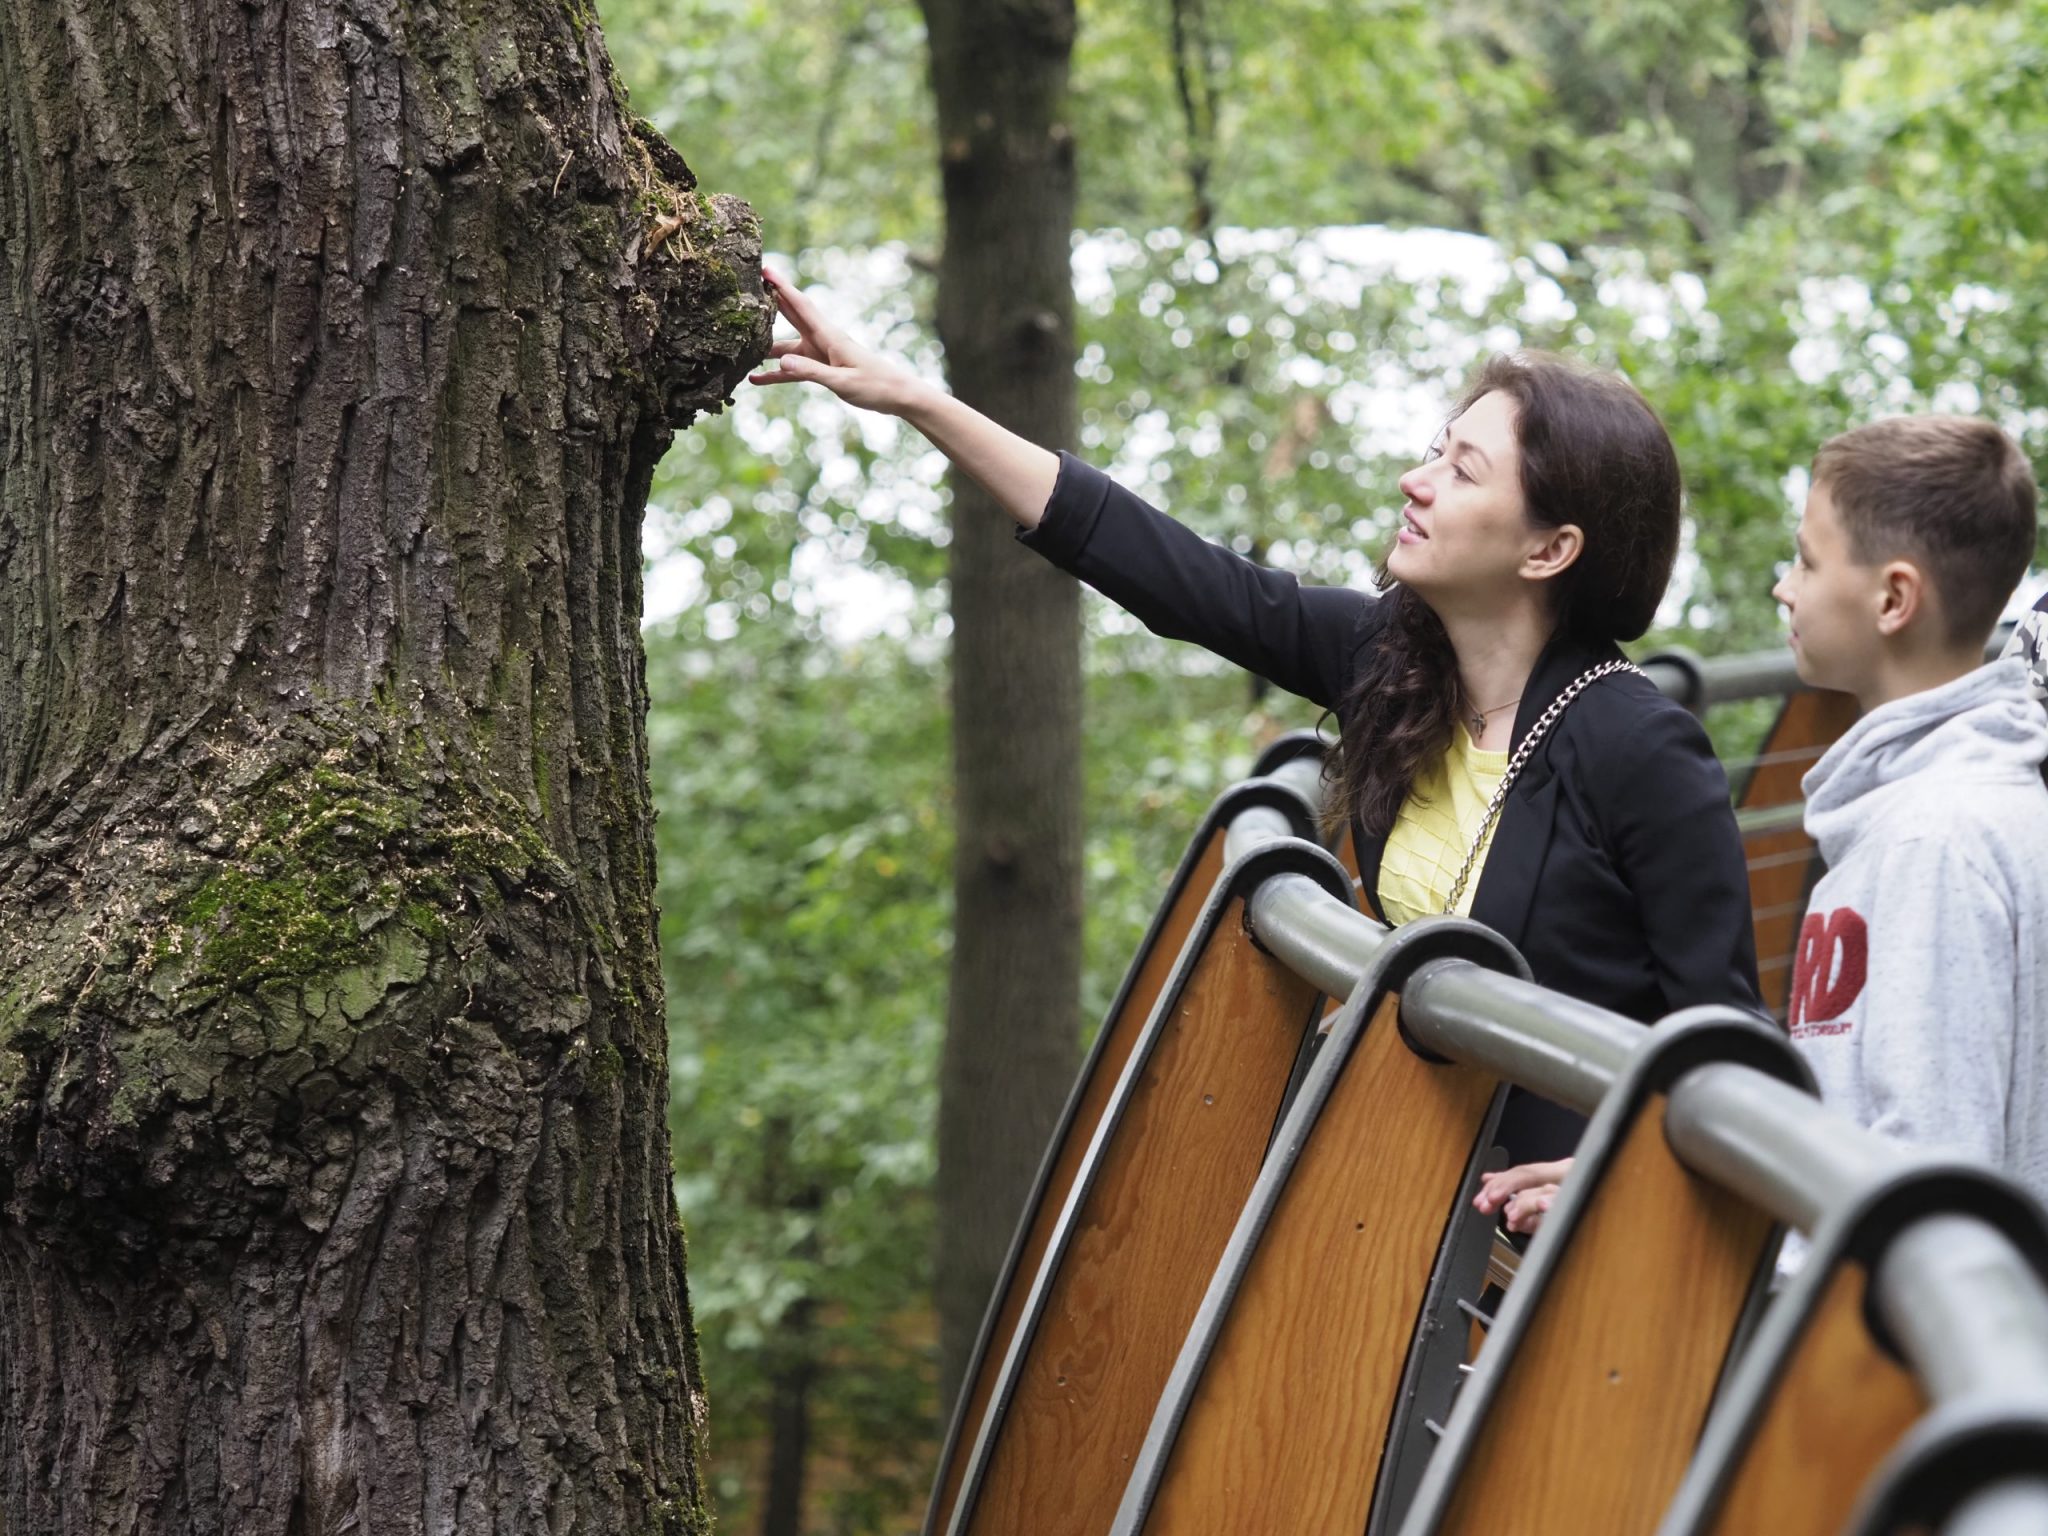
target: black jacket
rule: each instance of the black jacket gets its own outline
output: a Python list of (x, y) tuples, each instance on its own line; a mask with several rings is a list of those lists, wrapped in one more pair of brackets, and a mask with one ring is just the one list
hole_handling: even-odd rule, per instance
[[(1591, 685), (1564, 711), (1518, 777), (1503, 809), (1471, 903), (1471, 915), (1518, 946), (1540, 984), (1646, 1022), (1695, 1003), (1730, 1003), (1762, 1014), (1745, 861), (1724, 774), (1698, 721), (1637, 674), (1623, 672)], [(1020, 540), (1096, 588), (1162, 636), (1193, 641), (1342, 717), (1343, 697), (1385, 624), (1385, 607), (1371, 595), (1346, 588), (1303, 586), (1289, 573), (1263, 568), (1199, 537), (1071, 455), (1062, 455), (1058, 483), (1041, 523)], [(1541, 653), (1517, 710), (1513, 737), (1518, 743), (1557, 695), (1590, 666), (1622, 656), (1612, 643), (1590, 644), (1560, 636)], [(1512, 1107), (1501, 1137), (1517, 1160), (1561, 1155), (1576, 1138), (1577, 1118), (1527, 1101)], [(1384, 841), (1353, 823), (1362, 883), (1375, 897)]]

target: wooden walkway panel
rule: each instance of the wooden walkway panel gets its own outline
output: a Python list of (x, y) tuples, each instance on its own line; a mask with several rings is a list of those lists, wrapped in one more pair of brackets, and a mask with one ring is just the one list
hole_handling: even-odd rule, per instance
[(1760, 978), (1765, 1004), (1780, 1021), (1785, 1018), (1799, 930), (1810, 890), (1821, 870), (1817, 849), (1805, 832), (1796, 810), (1803, 805), (1801, 778), (1857, 718), (1856, 704), (1848, 694), (1809, 689), (1795, 692), (1786, 699), (1735, 796), (1739, 813), (1757, 813), (1783, 807), (1788, 813), (1782, 824), (1750, 814), (1742, 817), (1752, 824), (1743, 836)]
[(1318, 848), (1289, 840), (1267, 845), (1240, 861), (1219, 880), (1158, 1003), (1132, 1046), (1076, 1166), (1010, 1333), (943, 1528), (957, 1536), (1103, 1536), (1164, 1381), (1272, 1136), (1291, 1071), (1319, 1012), (1317, 991), (1255, 946), (1243, 922), (1246, 894), (1259, 879), (1285, 868), (1310, 874), (1342, 899), (1342, 871)]
[(1225, 862), (1224, 842), (1232, 817), (1254, 806), (1269, 806), (1286, 816), (1299, 837), (1315, 832), (1311, 806), (1279, 786), (1257, 778), (1232, 787), (1213, 804), (1196, 831), (1090, 1052), (1049, 1147), (991, 1301), (944, 1447), (924, 1528), (927, 1536), (946, 1531), (993, 1392), (1062, 1210), (1117, 1083), (1222, 874)]
[(1869, 1476), (1927, 1408), (1915, 1379), (1874, 1343), (1863, 1318), (1867, 1275), (1853, 1262), (1838, 1267), (1731, 1481), (1719, 1512), (1705, 1528), (1721, 1536), (1768, 1532), (1773, 1536), (1837, 1536)]
[[(1365, 1529), (1380, 1488), (1383, 1454), (1405, 1385), (1413, 1380), (1419, 1330), (1461, 1232), (1474, 1258), (1468, 1280), (1475, 1295), (1492, 1227), (1465, 1207), (1497, 1112), (1496, 1082), (1483, 1071), (1427, 1060), (1408, 1047), (1398, 1027), (1399, 999), (1388, 988), (1427, 960), (1455, 956), (1521, 969), (1511, 948), (1479, 926), (1452, 919), (1412, 927), (1384, 940), (1369, 970), (1333, 1025), (1286, 1120), (1183, 1348), (1112, 1528), (1112, 1536), (1232, 1536), (1255, 1530), (1306, 1536), (1355, 1536)], [(1443, 1367), (1454, 1378), (1455, 1350)]]
[(1404, 1369), (1445, 1233), (1472, 1181), (1467, 1176), (1494, 1094), (1494, 1081), (1481, 1071), (1426, 1063), (1402, 1042), (1396, 1024), (1398, 1000), (1389, 996), (1373, 1016), (1252, 1258), (1180, 1430), (1143, 1530), (1150, 1536), (1237, 1536), (1246, 1531), (1284, 1531), (1303, 1536), (1355, 1536), (1365, 1528)]
[(1680, 1482), (1736, 1328), (1768, 1253), (1769, 1220), (1680, 1167), (1662, 1140), (1660, 1096), (1636, 1117), (1615, 1157), (1507, 1371), (1481, 1439), (1441, 1532), (1649, 1532)]
[(1679, 1164), (1662, 1131), (1664, 1095), (1682, 1073), (1707, 1060), (1739, 1060), (1802, 1086), (1808, 1078), (1784, 1038), (1737, 1010), (1701, 1009), (1675, 1016), (1645, 1033), (1644, 1043), (1589, 1125), (1572, 1175), (1524, 1261), (1429, 1470), (1401, 1536), (1583, 1536), (1650, 1536), (1680, 1485), (1732, 1348), (1763, 1296), (1777, 1244), (1775, 1227), (1763, 1213)]
[[(1900, 1235), (1930, 1217), (1970, 1217), (1995, 1245), (2002, 1237), (2014, 1262), (2048, 1278), (2048, 1219), (2031, 1196), (1985, 1166), (1920, 1156), (1870, 1180), (1849, 1204), (1831, 1210), (1814, 1234), (1799, 1272), (1779, 1293), (1720, 1399), (1687, 1476), (1657, 1536), (1840, 1536), (1884, 1485), (1912, 1476), (1909, 1450), (1958, 1403), (1936, 1404), (1918, 1379), (1873, 1333), (1875, 1277)], [(1981, 1248), (1924, 1228), (1911, 1239), (1925, 1254), (1929, 1243), (1952, 1258), (1960, 1273), (1980, 1278)], [(2034, 1383), (2032, 1442), (2048, 1437), (2048, 1383)], [(1923, 1371), (1930, 1337), (1952, 1347), (1960, 1341), (1952, 1323), (1919, 1342)], [(2006, 1321), (1995, 1302), (1989, 1316), (1972, 1322), (1982, 1339)], [(1992, 1475), (2000, 1452), (1970, 1460), (1973, 1474)], [(1935, 1473), (1959, 1492), (1970, 1480), (1953, 1468)], [(2018, 1464), (2038, 1473), (2046, 1465), (2026, 1452)], [(1992, 1287), (1994, 1297), (2021, 1301), (2010, 1285)], [(1995, 1428), (1990, 1439), (2012, 1441), (2012, 1425)]]

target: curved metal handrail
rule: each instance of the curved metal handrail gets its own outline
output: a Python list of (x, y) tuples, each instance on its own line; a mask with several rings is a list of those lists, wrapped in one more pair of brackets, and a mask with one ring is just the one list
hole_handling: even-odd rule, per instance
[[(2048, 1286), (2008, 1233), (1978, 1216), (1941, 1212), (1915, 1220), (1888, 1243), (1873, 1276), (1874, 1307), (1936, 1406), (2048, 1383)], [(1924, 1161), (1857, 1125), (1799, 1089), (1746, 1065), (1710, 1062), (1687, 1071), (1670, 1089), (1665, 1130), (1680, 1161), (1788, 1226), (1810, 1233), (1878, 1183)], [(1442, 959), (1421, 968), (1402, 991), (1402, 1022), (1419, 1048), (1487, 1071), (1578, 1110), (1591, 1111), (1619, 1078), (1642, 1037), (1643, 1024), (1467, 961)], [(1391, 932), (1303, 875), (1280, 873), (1261, 882), (1250, 895), (1246, 920), (1259, 943), (1296, 974), (1333, 996), (1349, 996)], [(2010, 1536), (2048, 1528), (2048, 1479), (2020, 1478), (1989, 1487), (1966, 1503), (1946, 1528), (1955, 1536)], [(1231, 833), (1248, 847), (1272, 834), (1255, 808)]]
[[(1648, 655), (1639, 663), (1660, 691), (1696, 712), (1714, 704), (1791, 693), (1805, 686), (1798, 677), (1793, 658), (1788, 648), (1702, 658), (1684, 647), (1670, 647)], [(1996, 657), (2009, 639), (2015, 625), (2010, 621), (1997, 627), (1986, 647), (1986, 659)]]
[[(1225, 864), (1233, 863), (1263, 842), (1299, 835), (1295, 820), (1276, 805), (1254, 805), (1240, 811), (1226, 823), (1224, 851)], [(1320, 758), (1299, 756), (1277, 764), (1268, 774), (1245, 783), (1268, 783), (1299, 797), (1313, 815), (1320, 802), (1321, 769)]]
[(2048, 1530), (2048, 1476), (2017, 1478), (1995, 1484), (1975, 1494), (1952, 1516), (1944, 1528), (1944, 1536), (2021, 1536)]

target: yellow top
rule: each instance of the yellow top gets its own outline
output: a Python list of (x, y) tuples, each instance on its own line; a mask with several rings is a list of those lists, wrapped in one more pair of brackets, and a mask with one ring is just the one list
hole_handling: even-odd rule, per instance
[[(1378, 881), (1378, 902), (1388, 923), (1400, 924), (1419, 916), (1440, 914), (1507, 766), (1510, 753), (1478, 749), (1461, 723), (1445, 756), (1417, 776), (1386, 841)], [(1455, 910), (1468, 916), (1493, 835), (1490, 830)]]

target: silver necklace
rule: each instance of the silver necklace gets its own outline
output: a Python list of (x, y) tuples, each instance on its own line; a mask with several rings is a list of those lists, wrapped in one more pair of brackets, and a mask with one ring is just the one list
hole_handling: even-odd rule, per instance
[(1641, 668), (1626, 660), (1603, 663), (1584, 672), (1553, 700), (1516, 749), (1490, 801), (1484, 817), (1463, 864), (1451, 888), (1444, 910), (1446, 914), (1454, 913), (1482, 849), (1500, 815), (1511, 787), (1535, 748), (1567, 706), (1592, 683), (1617, 672), (1633, 672), (1644, 676)]

